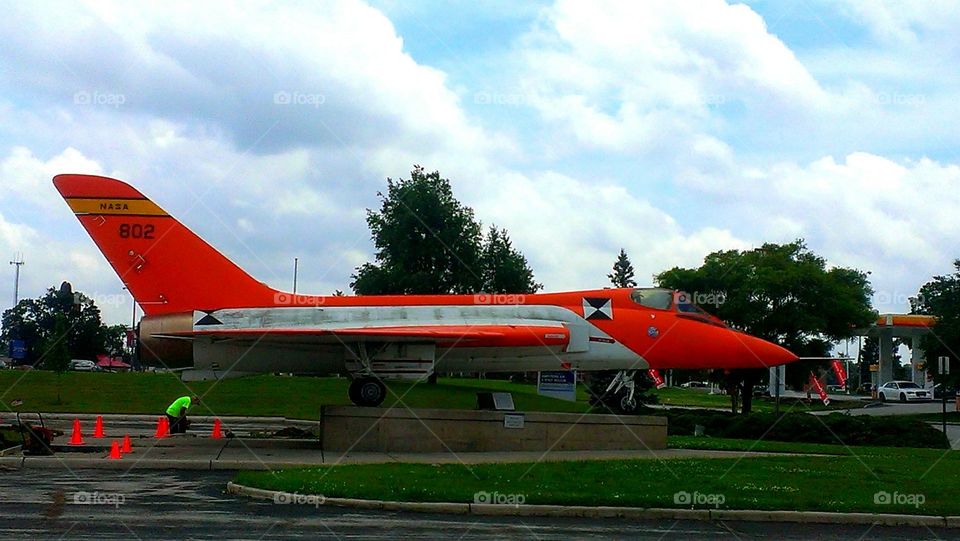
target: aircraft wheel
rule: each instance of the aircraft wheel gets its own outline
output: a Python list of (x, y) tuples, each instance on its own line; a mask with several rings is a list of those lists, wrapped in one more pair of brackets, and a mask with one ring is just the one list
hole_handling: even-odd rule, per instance
[(620, 402), (620, 408), (624, 413), (628, 414), (632, 414), (636, 412), (638, 408), (638, 403), (636, 398), (631, 398), (628, 396), (624, 396)]
[(363, 407), (374, 407), (378, 406), (384, 401), (386, 394), (386, 389), (384, 384), (377, 378), (368, 376), (356, 379), (351, 382), (349, 390), (349, 395), (352, 402), (357, 405)]
[(901, 402), (905, 402), (907, 401), (907, 397), (906, 397), (905, 393), (901, 393), (900, 396), (900, 400)]

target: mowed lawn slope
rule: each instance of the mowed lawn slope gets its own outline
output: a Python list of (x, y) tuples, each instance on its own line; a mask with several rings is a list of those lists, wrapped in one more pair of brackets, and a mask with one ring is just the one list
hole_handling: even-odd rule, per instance
[(324, 496), (407, 501), (476, 502), (497, 498), (508, 503), (659, 508), (743, 509), (960, 515), (960, 454), (956, 451), (859, 447), (843, 456), (754, 456), (725, 459), (624, 460), (463, 465), (409, 464), (345, 465), (271, 472), (240, 472), (234, 480), (247, 486)]
[[(174, 374), (130, 373), (93, 373), (67, 372), (58, 377), (54, 372), (0, 370), (0, 410), (88, 413), (139, 413), (160, 414), (177, 397), (193, 393), (203, 397), (195, 415), (273, 415), (291, 418), (317, 419), (321, 405), (349, 405), (348, 379), (331, 377), (298, 377), (262, 375), (211, 382), (183, 383)], [(476, 392), (488, 390), (512, 392), (518, 409), (524, 411), (584, 412), (590, 409), (583, 389), (577, 402), (568, 402), (536, 395), (536, 385), (513, 383), (501, 380), (440, 378), (438, 385), (390, 382), (385, 408), (399, 401), (412, 408), (474, 409), (476, 405)], [(16, 399), (23, 399), (24, 404), (15, 409), (10, 403)]]

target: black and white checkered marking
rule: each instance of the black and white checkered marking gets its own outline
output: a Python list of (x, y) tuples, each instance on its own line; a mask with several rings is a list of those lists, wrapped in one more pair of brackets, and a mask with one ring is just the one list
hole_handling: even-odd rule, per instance
[(583, 303), (584, 317), (588, 320), (594, 319), (613, 320), (612, 299), (608, 298), (601, 298), (583, 297)]

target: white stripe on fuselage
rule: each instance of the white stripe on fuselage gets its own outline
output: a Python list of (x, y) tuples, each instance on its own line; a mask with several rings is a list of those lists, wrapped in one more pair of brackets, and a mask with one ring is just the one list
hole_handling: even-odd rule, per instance
[[(470, 325), (514, 325), (556, 327), (565, 326), (570, 331), (570, 342), (566, 348), (540, 346), (520, 348), (466, 347), (438, 350), (438, 369), (446, 372), (551, 370), (561, 368), (563, 362), (582, 370), (598, 370), (648, 368), (643, 358), (598, 328), (570, 309), (551, 305), (435, 305), (430, 306), (288, 307), (225, 309), (210, 313), (194, 312), (194, 323), (210, 315), (222, 324), (216, 325), (194, 325), (194, 331), (267, 330), (272, 329), (327, 330), (405, 326)], [(208, 356), (217, 349), (214, 343), (196, 350), (197, 365), (204, 364), (203, 356)], [(316, 363), (319, 350), (313, 350), (311, 362)], [(252, 361), (261, 355), (248, 355)], [(603, 341), (590, 341), (591, 336)], [(313, 348), (303, 348), (305, 354)]]

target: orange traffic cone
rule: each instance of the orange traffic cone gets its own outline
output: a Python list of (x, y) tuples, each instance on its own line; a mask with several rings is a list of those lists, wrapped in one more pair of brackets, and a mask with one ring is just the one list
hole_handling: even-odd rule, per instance
[(219, 418), (215, 418), (212, 431), (211, 438), (214, 439), (221, 439), (224, 437), (222, 431), (221, 421)]
[(118, 440), (113, 440), (110, 453), (108, 457), (110, 459), (121, 459), (122, 457)]
[(75, 419), (73, 425), (73, 429), (69, 445), (84, 445), (84, 442), (82, 436), (80, 423), (80, 419)]
[(105, 437), (104, 433), (102, 416), (98, 415), (96, 418), (94, 434), (93, 435), (94, 438), (103, 438)]
[(133, 452), (131, 441), (129, 434), (125, 434), (122, 445), (120, 449), (121, 453), (125, 454)]
[(170, 427), (169, 426), (169, 420), (164, 416), (159, 418), (157, 427), (156, 432), (154, 438), (164, 438), (169, 436)]

